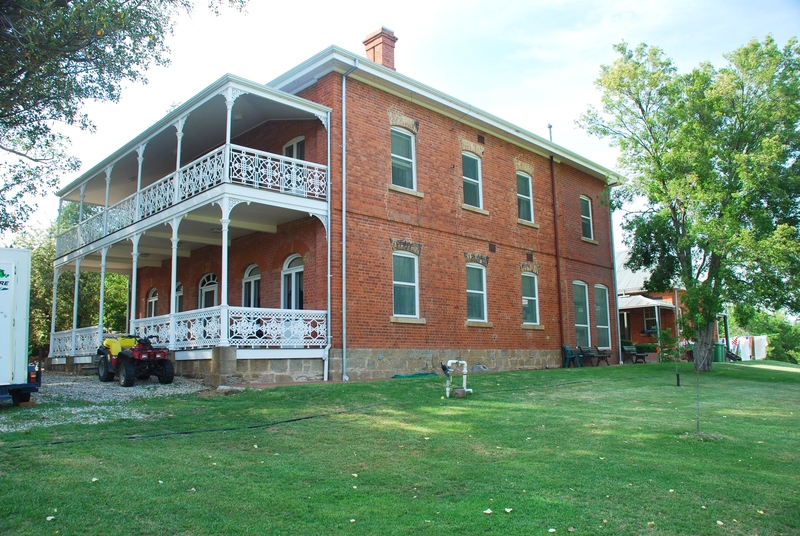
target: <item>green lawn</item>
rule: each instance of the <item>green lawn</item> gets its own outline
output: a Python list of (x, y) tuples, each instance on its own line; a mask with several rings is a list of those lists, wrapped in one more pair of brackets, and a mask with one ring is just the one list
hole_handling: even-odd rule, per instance
[[(678, 364), (682, 386), (676, 387), (676, 365), (659, 364), (470, 375), (467, 399), (444, 399), (444, 378), (421, 378), (362, 383), (302, 385), (210, 397), (196, 395), (139, 401), (127, 405), (149, 416), (146, 420), (125, 419), (94, 425), (71, 424), (3, 434), (0, 438), (0, 534), (108, 535), (113, 534), (460, 534), (584, 534), (800, 534), (800, 414), (800, 367), (760, 361), (756, 366), (714, 363), (714, 371), (700, 376), (701, 436), (695, 434), (696, 398), (695, 375), (688, 364)], [(48, 410), (47, 403), (27, 408), (0, 407), (11, 419), (40, 419)]]

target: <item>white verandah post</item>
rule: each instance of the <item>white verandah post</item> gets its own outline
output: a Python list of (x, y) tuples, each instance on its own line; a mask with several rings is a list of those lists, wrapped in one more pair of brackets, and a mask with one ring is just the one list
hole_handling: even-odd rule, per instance
[(52, 351), (53, 349), (53, 336), (56, 331), (57, 300), (57, 296), (58, 284), (59, 278), (61, 271), (59, 267), (54, 267), (53, 291), (53, 295), (51, 315), (51, 329), (49, 357), (53, 357)]
[(76, 345), (77, 341), (76, 336), (76, 332), (78, 320), (78, 309), (79, 285), (81, 258), (75, 260), (74, 285), (73, 308), (73, 316), (71, 340), (71, 355), (76, 356)]
[(179, 239), (178, 232), (182, 217), (175, 217), (170, 224), (172, 228), (171, 247), (171, 284), (169, 312), (170, 316), (169, 327), (169, 348), (174, 350), (176, 342), (176, 325), (174, 317), (176, 304), (175, 296), (177, 288), (177, 264)]
[(108, 247), (101, 249), (101, 279), (100, 283), (99, 306), (98, 340), (97, 345), (98, 347), (102, 345), (104, 328), (104, 312), (105, 284)]
[(136, 319), (137, 292), (138, 272), (138, 259), (139, 255), (138, 250), (138, 245), (141, 234), (135, 234), (131, 239), (133, 245), (132, 254), (132, 262), (131, 285), (130, 300), (129, 333), (134, 335), (134, 323)]

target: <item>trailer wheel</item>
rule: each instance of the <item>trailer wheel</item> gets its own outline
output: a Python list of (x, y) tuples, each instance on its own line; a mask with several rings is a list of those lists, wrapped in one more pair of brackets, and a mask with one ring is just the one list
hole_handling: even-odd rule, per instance
[(12, 401), (14, 406), (18, 406), (22, 403), (30, 402), (31, 397), (31, 393), (24, 393), (18, 390), (12, 390), (10, 393), (12, 397)]
[(101, 355), (98, 361), (98, 377), (101, 382), (111, 382), (114, 378), (115, 374), (109, 370), (109, 364), (106, 355)]
[(135, 367), (133, 363), (129, 361), (125, 361), (120, 363), (118, 369), (118, 375), (119, 385), (122, 387), (130, 387), (134, 385), (135, 381)]
[(174, 377), (174, 368), (173, 364), (170, 360), (166, 359), (162, 362), (161, 370), (158, 377), (159, 383), (164, 384), (169, 384), (173, 383)]

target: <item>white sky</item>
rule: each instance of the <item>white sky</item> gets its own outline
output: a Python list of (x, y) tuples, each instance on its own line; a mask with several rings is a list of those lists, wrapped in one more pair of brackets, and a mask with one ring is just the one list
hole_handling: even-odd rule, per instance
[[(790, 37), (800, 35), (800, 0), (608, 0), (604, 1), (574, 0), (409, 0), (401, 2), (306, 0), (300, 3), (251, 0), (245, 15), (228, 9), (218, 18), (207, 13), (204, 0), (198, 0), (194, 15), (181, 18), (170, 41), (172, 66), (149, 71), (149, 85), (127, 85), (120, 103), (91, 103), (85, 107), (97, 128), (95, 133), (71, 132), (73, 153), (81, 159), (85, 171), (164, 116), (172, 104), (183, 102), (227, 72), (264, 84), (332, 44), (363, 55), (363, 37), (382, 26), (390, 27), (399, 39), (395, 51), (396, 69), (401, 73), (547, 138), (547, 123), (552, 123), (554, 142), (614, 170), (617, 154), (605, 141), (590, 138), (573, 123), (590, 105), (600, 102), (594, 83), (601, 65), (615, 60), (612, 45), (623, 40), (634, 46), (642, 42), (662, 48), (684, 73), (705, 60), (720, 68), (726, 54), (752, 40), (772, 34), (782, 48)], [(39, 202), (40, 210), (30, 223), (45, 226), (57, 211), (57, 200), (53, 195)], [(62, 187), (77, 178), (77, 174), (62, 181)]]

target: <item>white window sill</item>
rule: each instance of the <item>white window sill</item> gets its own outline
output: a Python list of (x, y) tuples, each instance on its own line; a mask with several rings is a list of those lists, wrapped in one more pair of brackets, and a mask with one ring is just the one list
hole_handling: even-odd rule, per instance
[(599, 245), (599, 242), (595, 240), (584, 237), (583, 237), (580, 239), (584, 242), (591, 243), (589, 244)]
[(489, 322), (477, 321), (469, 320), (465, 322), (465, 327), (491, 328), (493, 328), (493, 323)]
[(406, 317), (390, 316), (389, 321), (392, 323), (415, 324), (426, 324), (426, 319), (424, 318)]
[(462, 205), (462, 209), (480, 214), (489, 216), (489, 211), (471, 205), (463, 204)]
[(525, 220), (519, 219), (517, 219), (517, 223), (521, 225), (527, 226), (532, 228), (539, 229), (540, 225), (537, 223)]
[(421, 192), (407, 188), (395, 185), (390, 183), (388, 186), (388, 190), (396, 192), (414, 196), (422, 199), (425, 195)]
[(537, 330), (537, 331), (546, 329), (545, 328), (545, 326), (540, 324), (522, 324), (520, 329), (527, 330)]

